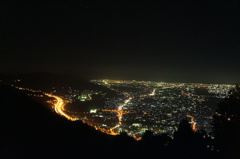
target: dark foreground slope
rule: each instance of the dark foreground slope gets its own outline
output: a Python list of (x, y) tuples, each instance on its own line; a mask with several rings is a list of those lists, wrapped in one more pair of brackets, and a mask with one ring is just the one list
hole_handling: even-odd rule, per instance
[(81, 158), (86, 155), (89, 158), (102, 157), (107, 154), (112, 144), (112, 137), (101, 133), (86, 125), (80, 122), (71, 122), (60, 116), (52, 112), (40, 104), (34, 101), (29, 97), (23, 95), (17, 90), (0, 84), (0, 90), (1, 128), (1, 134), (0, 138), (1, 154), (0, 158), (14, 159), (29, 158), (33, 159), (36, 158), (42, 159), (51, 158)]

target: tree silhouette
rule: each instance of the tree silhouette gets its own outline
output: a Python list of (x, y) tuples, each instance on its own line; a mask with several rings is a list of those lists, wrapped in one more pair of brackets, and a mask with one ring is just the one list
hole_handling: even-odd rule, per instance
[(176, 153), (182, 158), (191, 158), (189, 157), (193, 156), (194, 150), (193, 152), (194, 144), (194, 132), (193, 132), (190, 124), (187, 118), (185, 118), (180, 121), (178, 130), (174, 132), (174, 148)]
[(129, 136), (126, 132), (121, 132), (120, 134), (115, 136), (115, 138), (114, 142), (112, 146), (112, 150), (111, 151), (113, 152), (114, 156), (114, 158), (133, 158), (136, 154), (136, 142), (134, 138)]
[(150, 130), (146, 130), (142, 137), (142, 141), (141, 139), (138, 143), (138, 151), (140, 155), (139, 157), (142, 158), (156, 158), (160, 156), (162, 157), (160, 158), (166, 158), (168, 155), (168, 158), (171, 154), (170, 151), (170, 147), (172, 139), (170, 138), (168, 134), (155, 134), (151, 131)]
[(215, 137), (215, 146), (217, 150), (219, 150), (222, 155), (222, 156), (226, 156), (229, 158), (235, 158), (235, 157), (240, 155), (240, 135), (239, 137), (240, 131), (240, 89), (239, 84), (236, 84), (236, 87), (230, 91), (229, 90), (229, 94), (224, 100), (224, 101), (219, 103), (216, 115), (214, 115), (213, 126), (213, 130)]
[(187, 144), (186, 140), (187, 141), (188, 141), (192, 139), (194, 132), (193, 132), (190, 124), (189, 123), (188, 119), (186, 118), (180, 121), (182, 122), (179, 123), (179, 127), (177, 131), (175, 131), (174, 135), (174, 139), (177, 140), (179, 140), (179, 143)]

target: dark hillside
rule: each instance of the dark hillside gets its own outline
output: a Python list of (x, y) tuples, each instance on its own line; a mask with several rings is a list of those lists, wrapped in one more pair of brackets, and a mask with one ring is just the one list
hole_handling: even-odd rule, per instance
[(1, 123), (1, 158), (19, 158), (42, 158), (72, 158), (70, 157), (80, 158), (86, 154), (91, 158), (105, 155), (102, 153), (109, 149), (112, 142), (112, 137), (101, 133), (81, 122), (71, 122), (60, 116), (55, 114), (45, 107), (34, 101), (29, 97), (23, 95), (17, 90), (0, 84), (0, 93)]

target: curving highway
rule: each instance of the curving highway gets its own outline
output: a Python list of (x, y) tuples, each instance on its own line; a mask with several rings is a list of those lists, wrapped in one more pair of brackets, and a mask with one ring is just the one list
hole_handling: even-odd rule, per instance
[[(31, 89), (19, 87), (15, 87), (18, 89), (23, 90), (27, 90), (33, 92), (40, 92), (49, 97), (55, 98), (56, 102), (54, 104), (54, 109), (56, 113), (68, 119), (69, 120), (73, 121), (80, 120), (80, 119), (75, 117), (75, 118), (71, 116), (64, 112), (64, 107), (66, 104), (66, 102), (60, 97), (52, 94), (46, 93), (43, 92), (39, 90), (38, 91)], [(115, 132), (114, 129), (118, 128), (122, 123), (122, 116), (127, 113), (130, 113), (125, 111), (124, 112), (123, 107), (133, 99), (133, 97), (129, 97), (123, 104), (119, 106), (117, 110), (110, 110), (116, 112), (118, 115), (118, 124), (114, 127), (107, 129), (101, 128), (94, 125), (88, 121), (86, 122), (85, 120), (85, 124), (86, 123), (92, 126), (97, 130), (102, 131), (104, 133), (112, 135), (119, 135), (119, 132)], [(133, 136), (136, 140), (137, 140), (141, 139), (134, 136)], [(89, 93), (89, 97), (91, 100), (91, 96)]]
[(63, 111), (64, 109), (65, 103), (63, 99), (55, 95), (50, 94), (46, 93), (45, 94), (46, 96), (55, 98), (57, 100), (55, 104), (54, 102), (54, 108), (56, 113), (62, 116), (63, 116), (69, 120), (74, 121), (79, 120), (78, 118), (74, 118), (70, 116)]

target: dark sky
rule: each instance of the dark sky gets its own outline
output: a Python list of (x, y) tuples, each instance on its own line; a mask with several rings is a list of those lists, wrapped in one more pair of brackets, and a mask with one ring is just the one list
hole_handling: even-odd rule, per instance
[(224, 1), (220, 0), (204, 0), (200, 1), (194, 0), (144, 0), (146, 1), (114, 0), (109, 1), (101, 0), (34, 0), (30, 1), (12, 0), (1, 0), (0, 15), (0, 72), (7, 73), (40, 72), (72, 73), (91, 78), (102, 78), (148, 80), (178, 82), (234, 83), (240, 82), (239, 64), (240, 60), (240, 2), (228, 0)]

